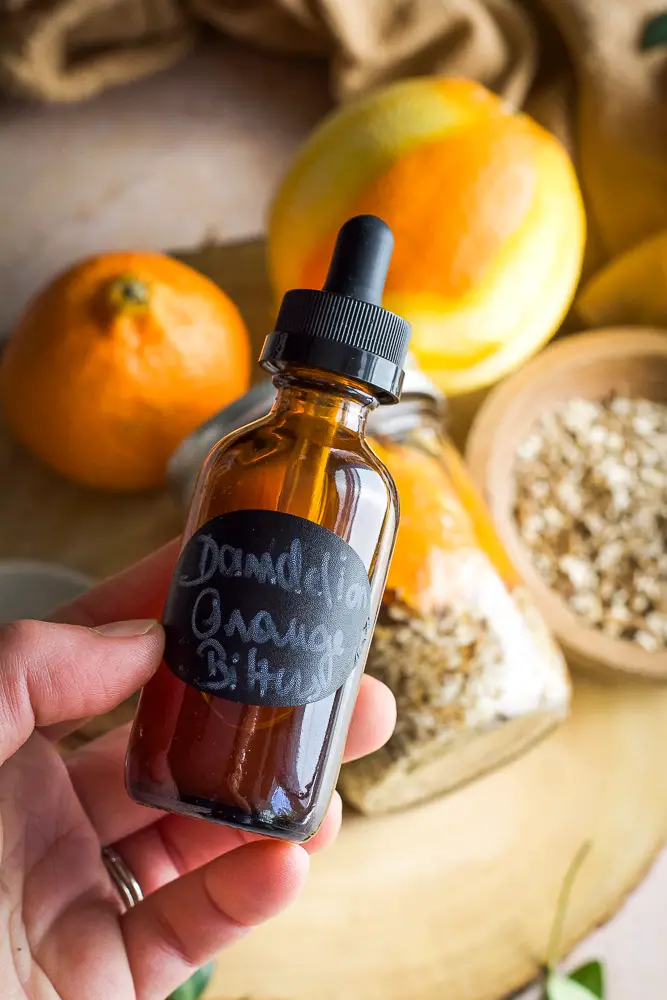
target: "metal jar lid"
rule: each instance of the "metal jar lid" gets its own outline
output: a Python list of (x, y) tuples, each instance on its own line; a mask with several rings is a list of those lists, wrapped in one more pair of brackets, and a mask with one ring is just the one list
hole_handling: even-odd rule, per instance
[[(167, 475), (168, 486), (184, 506), (188, 504), (200, 467), (215, 444), (228, 434), (268, 414), (275, 400), (276, 390), (271, 379), (262, 379), (243, 395), (215, 414), (182, 441), (173, 454), (168, 464)], [(391, 433), (402, 424), (407, 407), (403, 404), (409, 404), (422, 397), (431, 401), (444, 416), (445, 396), (423, 372), (412, 355), (408, 354), (405, 364), (405, 375), (400, 403), (390, 407), (379, 407), (370, 414), (368, 428), (370, 433)]]

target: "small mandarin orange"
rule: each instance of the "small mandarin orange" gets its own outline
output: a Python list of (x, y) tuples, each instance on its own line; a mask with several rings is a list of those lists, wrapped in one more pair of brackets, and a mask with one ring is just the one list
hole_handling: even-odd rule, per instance
[(168, 459), (181, 440), (215, 411), (244, 392), (249, 383), (250, 349), (246, 327), (235, 305), (215, 284), (194, 270), (166, 255), (144, 252), (116, 253), (94, 257), (79, 263), (60, 276), (29, 304), (6, 348), (0, 364), (0, 398), (6, 421), (18, 440), (59, 473), (85, 485), (116, 490), (136, 490), (162, 485)]

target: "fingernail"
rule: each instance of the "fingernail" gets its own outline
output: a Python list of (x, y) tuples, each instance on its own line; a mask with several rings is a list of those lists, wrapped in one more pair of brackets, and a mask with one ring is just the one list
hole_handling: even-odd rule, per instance
[(91, 630), (107, 637), (136, 637), (144, 635), (159, 625), (157, 621), (153, 619), (141, 619), (135, 620), (121, 621), (98, 625)]

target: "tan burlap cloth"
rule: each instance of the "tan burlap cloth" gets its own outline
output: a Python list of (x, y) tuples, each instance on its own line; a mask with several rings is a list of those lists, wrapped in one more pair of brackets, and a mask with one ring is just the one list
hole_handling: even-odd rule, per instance
[(317, 54), (330, 61), (332, 93), (337, 100), (346, 100), (363, 90), (403, 76), (428, 73), (472, 76), (527, 110), (562, 137), (575, 157), (587, 204), (590, 230), (589, 269), (660, 229), (667, 228), (667, 43), (667, 3), (664, 18), (656, 0), (455, 0), (129, 0), (0, 0), (0, 85), (8, 90), (43, 100), (70, 101), (88, 97), (113, 84), (146, 75), (179, 59), (194, 43), (197, 22), (206, 22), (225, 33), (281, 52)]

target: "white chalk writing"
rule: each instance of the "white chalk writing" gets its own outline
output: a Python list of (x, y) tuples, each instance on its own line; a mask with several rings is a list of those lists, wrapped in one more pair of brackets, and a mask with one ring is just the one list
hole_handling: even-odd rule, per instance
[[(224, 543), (220, 544), (209, 534), (200, 534), (198, 538), (200, 549), (196, 576), (191, 577), (181, 574), (178, 579), (179, 586), (186, 588), (201, 586), (211, 581), (217, 574), (225, 578), (240, 577), (253, 580), (261, 585), (277, 586), (286, 592), (313, 597), (322, 598), (329, 609), (333, 606), (334, 600), (331, 576), (335, 571), (331, 566), (331, 552), (324, 551), (319, 565), (304, 568), (301, 541), (297, 538), (293, 539), (287, 551), (281, 553), (274, 562), (269, 552), (247, 553), (241, 548)], [(344, 573), (347, 555), (343, 552), (338, 554), (338, 577), (335, 589), (335, 601), (343, 604), (350, 610), (366, 608), (368, 601), (368, 590), (354, 583), (345, 589)]]
[(259, 705), (303, 705), (333, 695), (365, 658), (370, 628), (370, 589), (366, 566), (345, 541), (324, 527), (286, 513), (265, 511), (238, 511), (212, 518), (186, 542), (165, 608), (166, 662), (187, 683), (235, 701)]
[(247, 682), (250, 688), (257, 684), (260, 695), (264, 696), (269, 682), (273, 683), (277, 692), (288, 693), (293, 685), (300, 696), (304, 691), (298, 670), (290, 670), (288, 676), (284, 668), (271, 674), (267, 660), (260, 661), (260, 667), (256, 665), (256, 647), (269, 643), (278, 649), (285, 648), (310, 652), (318, 656), (316, 673), (311, 681), (325, 691), (331, 683), (336, 671), (336, 660), (344, 656), (343, 631), (337, 628), (332, 634), (322, 622), (309, 630), (295, 618), (291, 619), (285, 631), (281, 633), (269, 611), (263, 610), (257, 612), (247, 622), (239, 608), (233, 608), (228, 615), (223, 616), (221, 596), (216, 588), (208, 587), (200, 591), (194, 603), (191, 618), (192, 634), (200, 641), (196, 654), (206, 660), (211, 687), (216, 689), (235, 688), (237, 680), (237, 671), (228, 663), (225, 650), (218, 637), (222, 633), (228, 637), (237, 636), (243, 644), (254, 644), (249, 652), (247, 664)]

